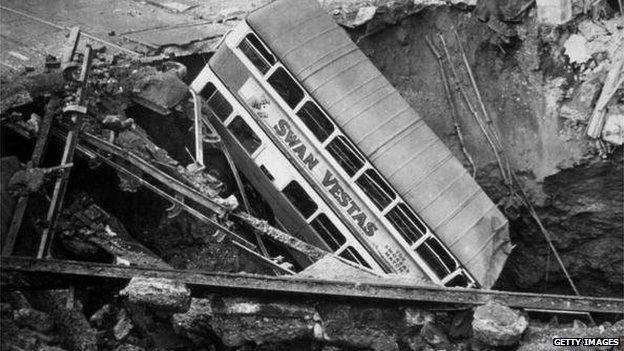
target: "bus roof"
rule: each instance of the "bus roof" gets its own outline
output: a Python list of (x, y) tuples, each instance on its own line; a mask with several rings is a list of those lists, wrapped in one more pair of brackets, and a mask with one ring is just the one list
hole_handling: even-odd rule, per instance
[(490, 287), (498, 276), (510, 250), (507, 220), (450, 151), (348, 36), (314, 0), (277, 0), (249, 14), (246, 21), (296, 78), (393, 186), (403, 198), (424, 220), (483, 286)]

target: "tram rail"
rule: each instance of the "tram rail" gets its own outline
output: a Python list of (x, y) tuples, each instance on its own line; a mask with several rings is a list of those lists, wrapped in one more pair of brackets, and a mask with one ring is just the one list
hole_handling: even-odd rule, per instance
[[(49, 275), (73, 280), (77, 277), (87, 277), (101, 279), (126, 280), (136, 277), (171, 279), (185, 283), (194, 291), (199, 290), (266, 297), (318, 298), (324, 301), (353, 300), (406, 305), (416, 305), (426, 303), (434, 303), (469, 307), (481, 305), (491, 301), (497, 301), (510, 307), (557, 312), (587, 312), (611, 314), (622, 314), (624, 310), (624, 299), (612, 298), (496, 291), (492, 290), (461, 288), (449, 288), (437, 286), (425, 286), (403, 285), (376, 280), (366, 281), (325, 280), (290, 276), (276, 276), (170, 269), (116, 265), (112, 264), (12, 256), (0, 258), (2, 276), (7, 272), (36, 273), (38, 277)], [(3, 283), (3, 288), (20, 288), (9, 283)]]

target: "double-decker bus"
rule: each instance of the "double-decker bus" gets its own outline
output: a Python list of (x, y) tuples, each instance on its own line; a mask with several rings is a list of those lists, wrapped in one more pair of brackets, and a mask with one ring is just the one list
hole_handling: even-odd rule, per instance
[(381, 273), (397, 273), (447, 286), (492, 287), (511, 249), (507, 220), (450, 151), (333, 20), (312, 0), (277, 0), (250, 13), (245, 20), (226, 35), (214, 54), (190, 87), (197, 108), (222, 137), (239, 169), (271, 207), (279, 224), (294, 235), (310, 243), (329, 250), (346, 259)]

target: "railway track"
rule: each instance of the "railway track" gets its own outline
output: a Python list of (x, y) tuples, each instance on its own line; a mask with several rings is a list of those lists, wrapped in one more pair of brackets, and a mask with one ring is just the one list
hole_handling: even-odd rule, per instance
[[(340, 300), (344, 299), (406, 305), (413, 305), (431, 303), (471, 306), (481, 305), (493, 300), (515, 308), (563, 312), (593, 312), (611, 314), (622, 314), (624, 310), (624, 299), (510, 292), (431, 286), (411, 286), (376, 281), (366, 282), (333, 281), (287, 276), (270, 276), (153, 268), (74, 261), (41, 259), (26, 257), (1, 257), (1, 273), (18, 272), (40, 276), (50, 275), (58, 278), (73, 279), (77, 277), (87, 277), (99, 279), (127, 280), (134, 277), (163, 278), (175, 280), (186, 283), (194, 290), (268, 297), (320, 298), (324, 301)], [(4, 288), (18, 287), (3, 283)]]

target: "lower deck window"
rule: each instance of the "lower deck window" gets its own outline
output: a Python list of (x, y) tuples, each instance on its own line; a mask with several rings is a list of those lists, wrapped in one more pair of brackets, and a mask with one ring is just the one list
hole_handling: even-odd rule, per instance
[(401, 235), (406, 242), (410, 245), (414, 244), (419, 239), (426, 233), (426, 228), (422, 223), (411, 211), (404, 203), (400, 203), (387, 213), (385, 217)]
[(220, 92), (216, 90), (216, 88), (213, 84), (209, 82), (202, 90), (199, 95), (205, 100), (205, 104), (202, 109), (203, 110), (207, 108), (210, 110), (208, 111), (203, 111), (206, 113), (213, 112), (221, 121), (225, 121), (232, 112), (233, 110), (232, 106)]
[(295, 181), (291, 181), (281, 192), (287, 197), (290, 202), (301, 214), (304, 218), (308, 219), (316, 211), (318, 207), (314, 201), (310, 197), (304, 189)]
[(243, 119), (242, 117), (236, 116), (228, 126), (228, 128), (240, 143), (247, 152), (251, 155), (259, 148), (261, 144), (261, 140), (256, 134)]
[(350, 246), (348, 246), (339, 256), (355, 263), (363, 266), (368, 268), (372, 268), (370, 266), (354, 248)]
[(443, 278), (454, 271), (457, 267), (455, 261), (435, 238), (429, 238), (416, 248), (416, 252), (434, 272), (439, 279)]
[(324, 241), (330, 248), (334, 252), (338, 250), (346, 241), (345, 237), (342, 234), (333, 224), (329, 218), (323, 213), (320, 213), (315, 219), (310, 222), (311, 225), (321, 237)]
[(445, 286), (450, 287), (466, 287), (468, 286), (470, 281), (466, 276), (464, 273), (460, 273), (445, 284)]

